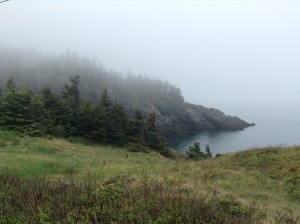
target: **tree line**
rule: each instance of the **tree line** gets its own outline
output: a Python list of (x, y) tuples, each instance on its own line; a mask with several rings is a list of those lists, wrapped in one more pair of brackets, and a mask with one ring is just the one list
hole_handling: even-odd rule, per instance
[(99, 90), (107, 89), (111, 97), (121, 103), (124, 107), (127, 113), (134, 115), (134, 108), (137, 108), (147, 113), (149, 109), (144, 106), (147, 104), (152, 104), (159, 110), (162, 115), (177, 114), (184, 113), (184, 99), (179, 88), (166, 81), (150, 78), (145, 75), (135, 75), (128, 72), (128, 74), (121, 74), (111, 70), (106, 70), (97, 60), (85, 57), (81, 57), (74, 53), (66, 52), (65, 54), (53, 55), (47, 55), (28, 50), (28, 51), (9, 48), (4, 48), (0, 46), (0, 82), (2, 87), (11, 76), (13, 76), (18, 85), (24, 87), (28, 86), (34, 93), (39, 91), (46, 85), (50, 85), (53, 92), (60, 92), (66, 82), (68, 81), (69, 77), (67, 74), (79, 74), (81, 79), (80, 90), (81, 99), (85, 99), (93, 101), (98, 101), (99, 97)]
[(53, 92), (49, 86), (45, 86), (39, 93), (33, 92), (29, 87), (23, 88), (17, 88), (16, 81), (12, 78), (8, 79), (4, 89), (0, 91), (0, 128), (20, 132), (34, 136), (43, 136), (48, 135), (69, 137), (67, 136), (79, 136), (99, 141), (105, 143), (123, 146), (128, 144), (130, 149), (136, 151), (145, 151), (149, 149), (155, 150), (164, 153), (167, 149), (166, 143), (158, 132), (155, 123), (156, 119), (154, 111), (145, 116), (141, 111), (136, 110), (133, 118), (127, 115), (122, 104), (115, 100), (109, 95), (107, 90), (103, 91), (98, 101), (82, 100), (80, 96), (80, 91), (79, 87), (80, 81), (80, 76), (76, 75), (71, 77), (60, 93)]

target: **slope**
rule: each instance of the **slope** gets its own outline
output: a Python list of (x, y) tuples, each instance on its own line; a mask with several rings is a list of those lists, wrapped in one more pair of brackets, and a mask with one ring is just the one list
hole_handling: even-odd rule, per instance
[[(134, 179), (134, 186), (146, 182), (152, 186), (156, 186), (156, 192), (161, 188), (183, 192), (198, 197), (208, 191), (221, 196), (223, 202), (232, 198), (247, 206), (254, 205), (267, 214), (266, 219), (273, 223), (297, 223), (296, 217), (300, 215), (300, 147), (294, 147), (286, 148), (274, 147), (244, 151), (223, 155), (219, 157), (196, 162), (189, 161), (182, 157), (175, 160), (169, 160), (154, 152), (148, 153), (133, 153), (124, 148), (119, 148), (102, 145), (82, 139), (55, 139), (35, 138), (16, 136), (12, 133), (1, 132), (0, 153), (1, 164), (0, 169), (2, 174), (11, 173), (26, 178), (33, 176), (47, 176), (53, 178), (67, 178), (71, 176), (80, 179), (91, 173), (96, 177), (98, 183), (111, 178), (115, 178), (119, 175), (125, 175)], [(237, 213), (245, 211), (240, 207), (232, 209), (240, 209)], [(294, 217), (294, 222), (290, 221), (291, 217)]]
[(151, 79), (143, 75), (135, 76), (128, 73), (126, 77), (113, 71), (107, 72), (97, 61), (86, 58), (81, 58), (75, 54), (69, 53), (55, 57), (35, 52), (4, 48), (0, 48), (0, 85), (2, 89), (9, 78), (13, 77), (18, 85), (23, 86), (28, 86), (35, 91), (39, 91), (46, 85), (50, 85), (55, 92), (60, 92), (67, 81), (70, 77), (78, 74), (81, 78), (80, 88), (82, 99), (98, 100), (104, 89), (107, 89), (110, 95), (115, 99), (122, 103), (129, 114), (133, 114), (136, 109), (142, 110), (146, 114), (154, 111), (157, 115), (157, 124), (162, 134), (166, 136), (187, 135), (191, 135), (201, 131), (224, 130), (240, 130), (252, 125), (236, 117), (228, 116), (216, 109), (186, 103), (179, 88), (167, 82), (155, 79)]

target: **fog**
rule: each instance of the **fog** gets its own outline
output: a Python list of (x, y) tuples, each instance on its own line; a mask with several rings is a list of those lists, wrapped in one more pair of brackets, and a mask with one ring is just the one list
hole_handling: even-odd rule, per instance
[(288, 101), (297, 102), (300, 97), (300, 28), (300, 1), (248, 1), (244, 0), (228, 1), (124, 1), (52, 1), (11, 0), (0, 5), (0, 45), (25, 49), (33, 49), (46, 53), (57, 54), (70, 51), (99, 60), (107, 70), (112, 69), (125, 75), (129, 72), (135, 74), (146, 74), (151, 77), (167, 80), (181, 88), (183, 95), (187, 101), (213, 107), (217, 107), (227, 102), (254, 101)]

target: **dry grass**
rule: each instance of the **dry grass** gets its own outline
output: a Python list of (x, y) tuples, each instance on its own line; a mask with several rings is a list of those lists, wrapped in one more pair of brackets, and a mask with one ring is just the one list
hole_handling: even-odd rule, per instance
[(125, 148), (120, 148), (112, 146), (105, 146), (90, 142), (79, 141), (72, 143), (64, 139), (53, 139), (20, 137), (4, 132), (0, 133), (0, 141), (5, 144), (0, 148), (0, 171), (8, 170), (21, 178), (32, 176), (45, 176), (59, 178), (65, 178), (71, 176), (80, 180), (88, 173), (92, 173), (99, 182), (120, 175), (125, 174), (141, 182), (162, 183), (165, 188), (185, 190), (194, 195), (202, 195), (213, 191), (221, 197), (233, 196), (246, 207), (255, 202), (260, 209), (267, 205), (267, 220), (271, 223), (300, 223), (296, 219), (300, 214), (300, 147), (293, 147), (287, 148), (275, 147), (239, 152), (197, 162), (184, 160), (173, 161), (165, 158), (154, 152), (150, 153), (138, 153), (130, 152)]

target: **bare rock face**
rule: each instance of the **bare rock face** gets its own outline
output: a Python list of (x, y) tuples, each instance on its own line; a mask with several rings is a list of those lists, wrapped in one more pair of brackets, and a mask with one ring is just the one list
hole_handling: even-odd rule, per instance
[(201, 131), (210, 131), (233, 130), (241, 130), (247, 127), (254, 125), (246, 122), (237, 117), (233, 116), (226, 115), (221, 111), (217, 109), (203, 107), (203, 106), (185, 103), (183, 107), (172, 110), (167, 113), (162, 112), (154, 105), (149, 103), (140, 108), (144, 113), (156, 112), (157, 120), (156, 124), (159, 130), (164, 136), (182, 136), (195, 134)]

